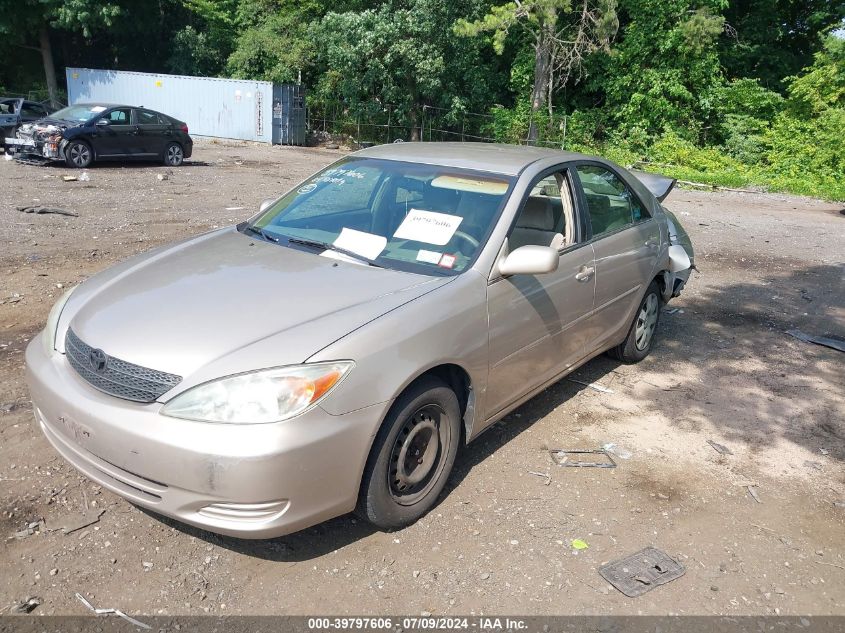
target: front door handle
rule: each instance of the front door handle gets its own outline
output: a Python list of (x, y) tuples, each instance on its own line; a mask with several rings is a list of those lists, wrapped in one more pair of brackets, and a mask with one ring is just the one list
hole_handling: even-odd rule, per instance
[(595, 272), (595, 268), (593, 267), (582, 266), (579, 271), (579, 272), (575, 274), (575, 279), (579, 282), (584, 282), (588, 281), (593, 277)]
[(658, 240), (654, 238), (652, 238), (647, 240), (644, 244), (647, 248), (652, 249), (657, 247), (658, 245)]

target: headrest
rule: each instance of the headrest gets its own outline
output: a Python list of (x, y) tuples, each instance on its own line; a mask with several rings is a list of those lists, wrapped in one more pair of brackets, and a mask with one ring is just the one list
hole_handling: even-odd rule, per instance
[(554, 231), (554, 217), (551, 203), (548, 198), (541, 196), (531, 196), (527, 200), (524, 208), (517, 222), (517, 227), (549, 231)]

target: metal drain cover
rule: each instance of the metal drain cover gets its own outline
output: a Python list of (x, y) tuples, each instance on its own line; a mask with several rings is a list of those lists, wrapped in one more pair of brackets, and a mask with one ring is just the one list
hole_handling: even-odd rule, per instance
[(600, 575), (612, 585), (628, 597), (636, 597), (645, 593), (656, 587), (677, 579), (685, 573), (685, 568), (665, 553), (653, 547), (648, 547), (625, 558), (607, 564), (599, 568)]

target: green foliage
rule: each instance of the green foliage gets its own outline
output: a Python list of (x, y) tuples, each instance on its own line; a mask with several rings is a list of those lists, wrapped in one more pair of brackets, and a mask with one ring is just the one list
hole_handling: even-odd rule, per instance
[(460, 37), (442, 25), (454, 23), (459, 16), (476, 12), (481, 3), (475, 0), (398, 0), (383, 3), (376, 8), (356, 12), (328, 13), (311, 31), (313, 40), (319, 42), (318, 62), (325, 70), (317, 89), (323, 97), (340, 96), (354, 110), (360, 111), (377, 103), (396, 105), (396, 116), (415, 127), (421, 119), (423, 105), (456, 110), (478, 109), (489, 103), (495, 93), (488, 87), (493, 84), (489, 65), (482, 59), (480, 42)]
[(830, 35), (825, 41), (824, 48), (815, 55), (814, 62), (802, 76), (791, 78), (788, 91), (792, 110), (799, 114), (810, 115), (817, 115), (832, 107), (845, 108), (845, 40)]
[(226, 68), (231, 77), (250, 78), (284, 83), (298, 81), (300, 73), (307, 73), (313, 64), (316, 53), (314, 42), (309, 33), (309, 25), (326, 11), (325, 3), (318, 0), (241, 0), (238, 6), (236, 19), (239, 31), (234, 49), (228, 60)]

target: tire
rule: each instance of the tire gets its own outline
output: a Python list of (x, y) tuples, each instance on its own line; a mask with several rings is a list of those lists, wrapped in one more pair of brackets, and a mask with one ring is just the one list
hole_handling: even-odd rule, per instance
[[(414, 384), (399, 397), (390, 410), (375, 440), (364, 472), (357, 511), (360, 516), (378, 528), (390, 530), (406, 526), (416, 521), (434, 506), (446, 483), (453, 467), (461, 435), (461, 413), (457, 395), (439, 379), (427, 377)], [(415, 464), (409, 462), (411, 450), (420, 455)]]
[(659, 286), (656, 281), (651, 281), (636, 312), (625, 341), (607, 352), (613, 357), (627, 364), (631, 364), (641, 361), (650, 353), (653, 346), (662, 306), (662, 294)]
[(184, 158), (184, 151), (182, 147), (179, 143), (171, 142), (166, 146), (163, 156), (163, 163), (168, 166), (175, 167), (182, 165)]
[(84, 141), (77, 140), (69, 142), (65, 150), (65, 162), (69, 167), (78, 168), (88, 168), (94, 159), (94, 154), (90, 145)]

